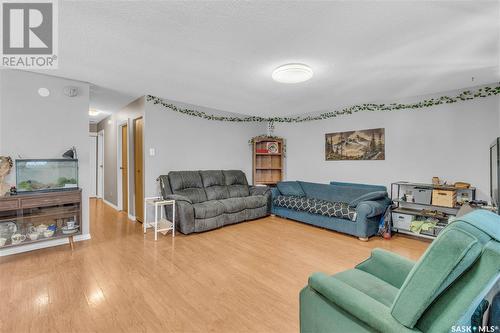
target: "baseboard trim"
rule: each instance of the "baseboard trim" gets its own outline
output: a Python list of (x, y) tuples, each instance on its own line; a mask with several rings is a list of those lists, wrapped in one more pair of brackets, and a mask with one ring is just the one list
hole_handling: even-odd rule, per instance
[[(47, 241), (43, 242), (28, 244), (24, 246), (13, 247), (1, 250), (0, 251), (0, 257), (5, 256), (26, 252), (32, 251), (45, 248), (51, 247), (68, 244), (70, 239), (66, 238), (60, 238), (51, 241)], [(83, 241), (91, 239), (91, 234), (84, 234), (82, 235), (77, 235), (73, 237), (75, 242)]]
[(118, 207), (112, 203), (103, 198), (102, 197), (103, 202), (114, 209), (118, 211), (119, 211)]

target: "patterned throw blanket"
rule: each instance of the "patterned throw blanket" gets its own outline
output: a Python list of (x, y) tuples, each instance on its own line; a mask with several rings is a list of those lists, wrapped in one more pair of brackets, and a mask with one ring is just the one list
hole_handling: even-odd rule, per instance
[(275, 197), (273, 204), (277, 206), (295, 210), (308, 212), (314, 214), (324, 215), (324, 216), (341, 218), (353, 221), (356, 219), (356, 212), (355, 208), (351, 207), (346, 203), (338, 202), (331, 202), (314, 198), (310, 198), (291, 196), (280, 196)]

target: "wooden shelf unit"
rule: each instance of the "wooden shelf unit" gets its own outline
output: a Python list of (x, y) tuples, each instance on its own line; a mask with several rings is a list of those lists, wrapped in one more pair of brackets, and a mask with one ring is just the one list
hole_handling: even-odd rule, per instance
[[(59, 191), (45, 192), (21, 193), (17, 195), (0, 197), (0, 237), (6, 240), (1, 249), (62, 238), (68, 238), (72, 249), (73, 249), (73, 236), (82, 235), (81, 225), (82, 203), (81, 194), (81, 189), (72, 189)], [(29, 228), (37, 226), (41, 224), (48, 226), (52, 225), (56, 228), (53, 235), (48, 238), (41, 234), (36, 240), (30, 240), (28, 237)], [(62, 228), (68, 220), (73, 220), (78, 228), (74, 233), (68, 234), (64, 234)], [(11, 239), (12, 233), (24, 235), (26, 239), (17, 244), (13, 244)], [(1, 227), (6, 223), (10, 223), (10, 226), (15, 225), (15, 231), (8, 231), (5, 227)]]
[[(283, 179), (283, 139), (279, 138), (261, 137), (254, 140), (253, 147), (253, 185), (274, 185)], [(267, 149), (267, 145), (272, 142), (276, 142), (278, 146), (278, 150), (277, 153), (269, 153), (257, 152), (258, 150)]]

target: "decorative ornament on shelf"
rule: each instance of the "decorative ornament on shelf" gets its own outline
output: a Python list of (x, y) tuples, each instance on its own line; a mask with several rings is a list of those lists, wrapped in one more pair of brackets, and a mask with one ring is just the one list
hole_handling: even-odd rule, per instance
[(421, 100), (421, 101), (410, 103), (401, 103), (379, 104), (368, 103), (350, 106), (340, 110), (328, 111), (317, 115), (286, 117), (270, 117), (248, 116), (244, 117), (234, 116), (225, 116), (210, 114), (203, 111), (178, 107), (158, 97), (150, 95), (146, 95), (146, 101), (154, 104), (158, 104), (166, 108), (179, 113), (209, 120), (233, 122), (240, 122), (299, 123), (308, 121), (323, 120), (338, 117), (336, 116), (347, 115), (359, 112), (388, 111), (411, 110), (421, 109), (443, 104), (450, 104), (472, 100), (500, 94), (500, 83), (494, 86), (488, 86), (471, 90), (465, 90), (454, 96), (443, 96)]
[(278, 154), (279, 152), (279, 146), (278, 142), (267, 142), (266, 146), (269, 154)]
[[(248, 141), (248, 144), (252, 147), (255, 142), (266, 140), (282, 140), (282, 152), (283, 157), (286, 157), (286, 144), (284, 139), (280, 137), (271, 135), (266, 135), (262, 134), (264, 135), (259, 135), (252, 138)], [(274, 142), (270, 142), (268, 143), (272, 145), (270, 146), (268, 145), (265, 152), (261, 151), (260, 153), (268, 153), (272, 154), (271, 151), (272, 150), (277, 152), (278, 147), (274, 147), (275, 143)], [(259, 153), (259, 151), (256, 152)]]
[(13, 166), (13, 162), (11, 157), (7, 156), (0, 156), (0, 196), (3, 196), (10, 192), (10, 190), (11, 186), (5, 183), (5, 178), (10, 172)]

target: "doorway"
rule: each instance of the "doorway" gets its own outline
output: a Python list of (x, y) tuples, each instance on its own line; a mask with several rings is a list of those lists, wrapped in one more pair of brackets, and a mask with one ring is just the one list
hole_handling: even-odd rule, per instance
[(121, 204), (122, 210), (128, 213), (128, 193), (129, 189), (128, 182), (128, 124), (123, 124), (125, 125), (120, 126), (121, 154), (121, 164), (120, 168), (121, 174), (121, 192), (122, 200)]
[(143, 162), (143, 118), (142, 117), (134, 119), (133, 123), (134, 145), (134, 173), (135, 201), (135, 214), (136, 220), (142, 223), (143, 222), (144, 208), (144, 187)]
[(97, 139), (97, 198), (103, 198), (104, 194), (104, 130), (102, 130), (98, 132)]

